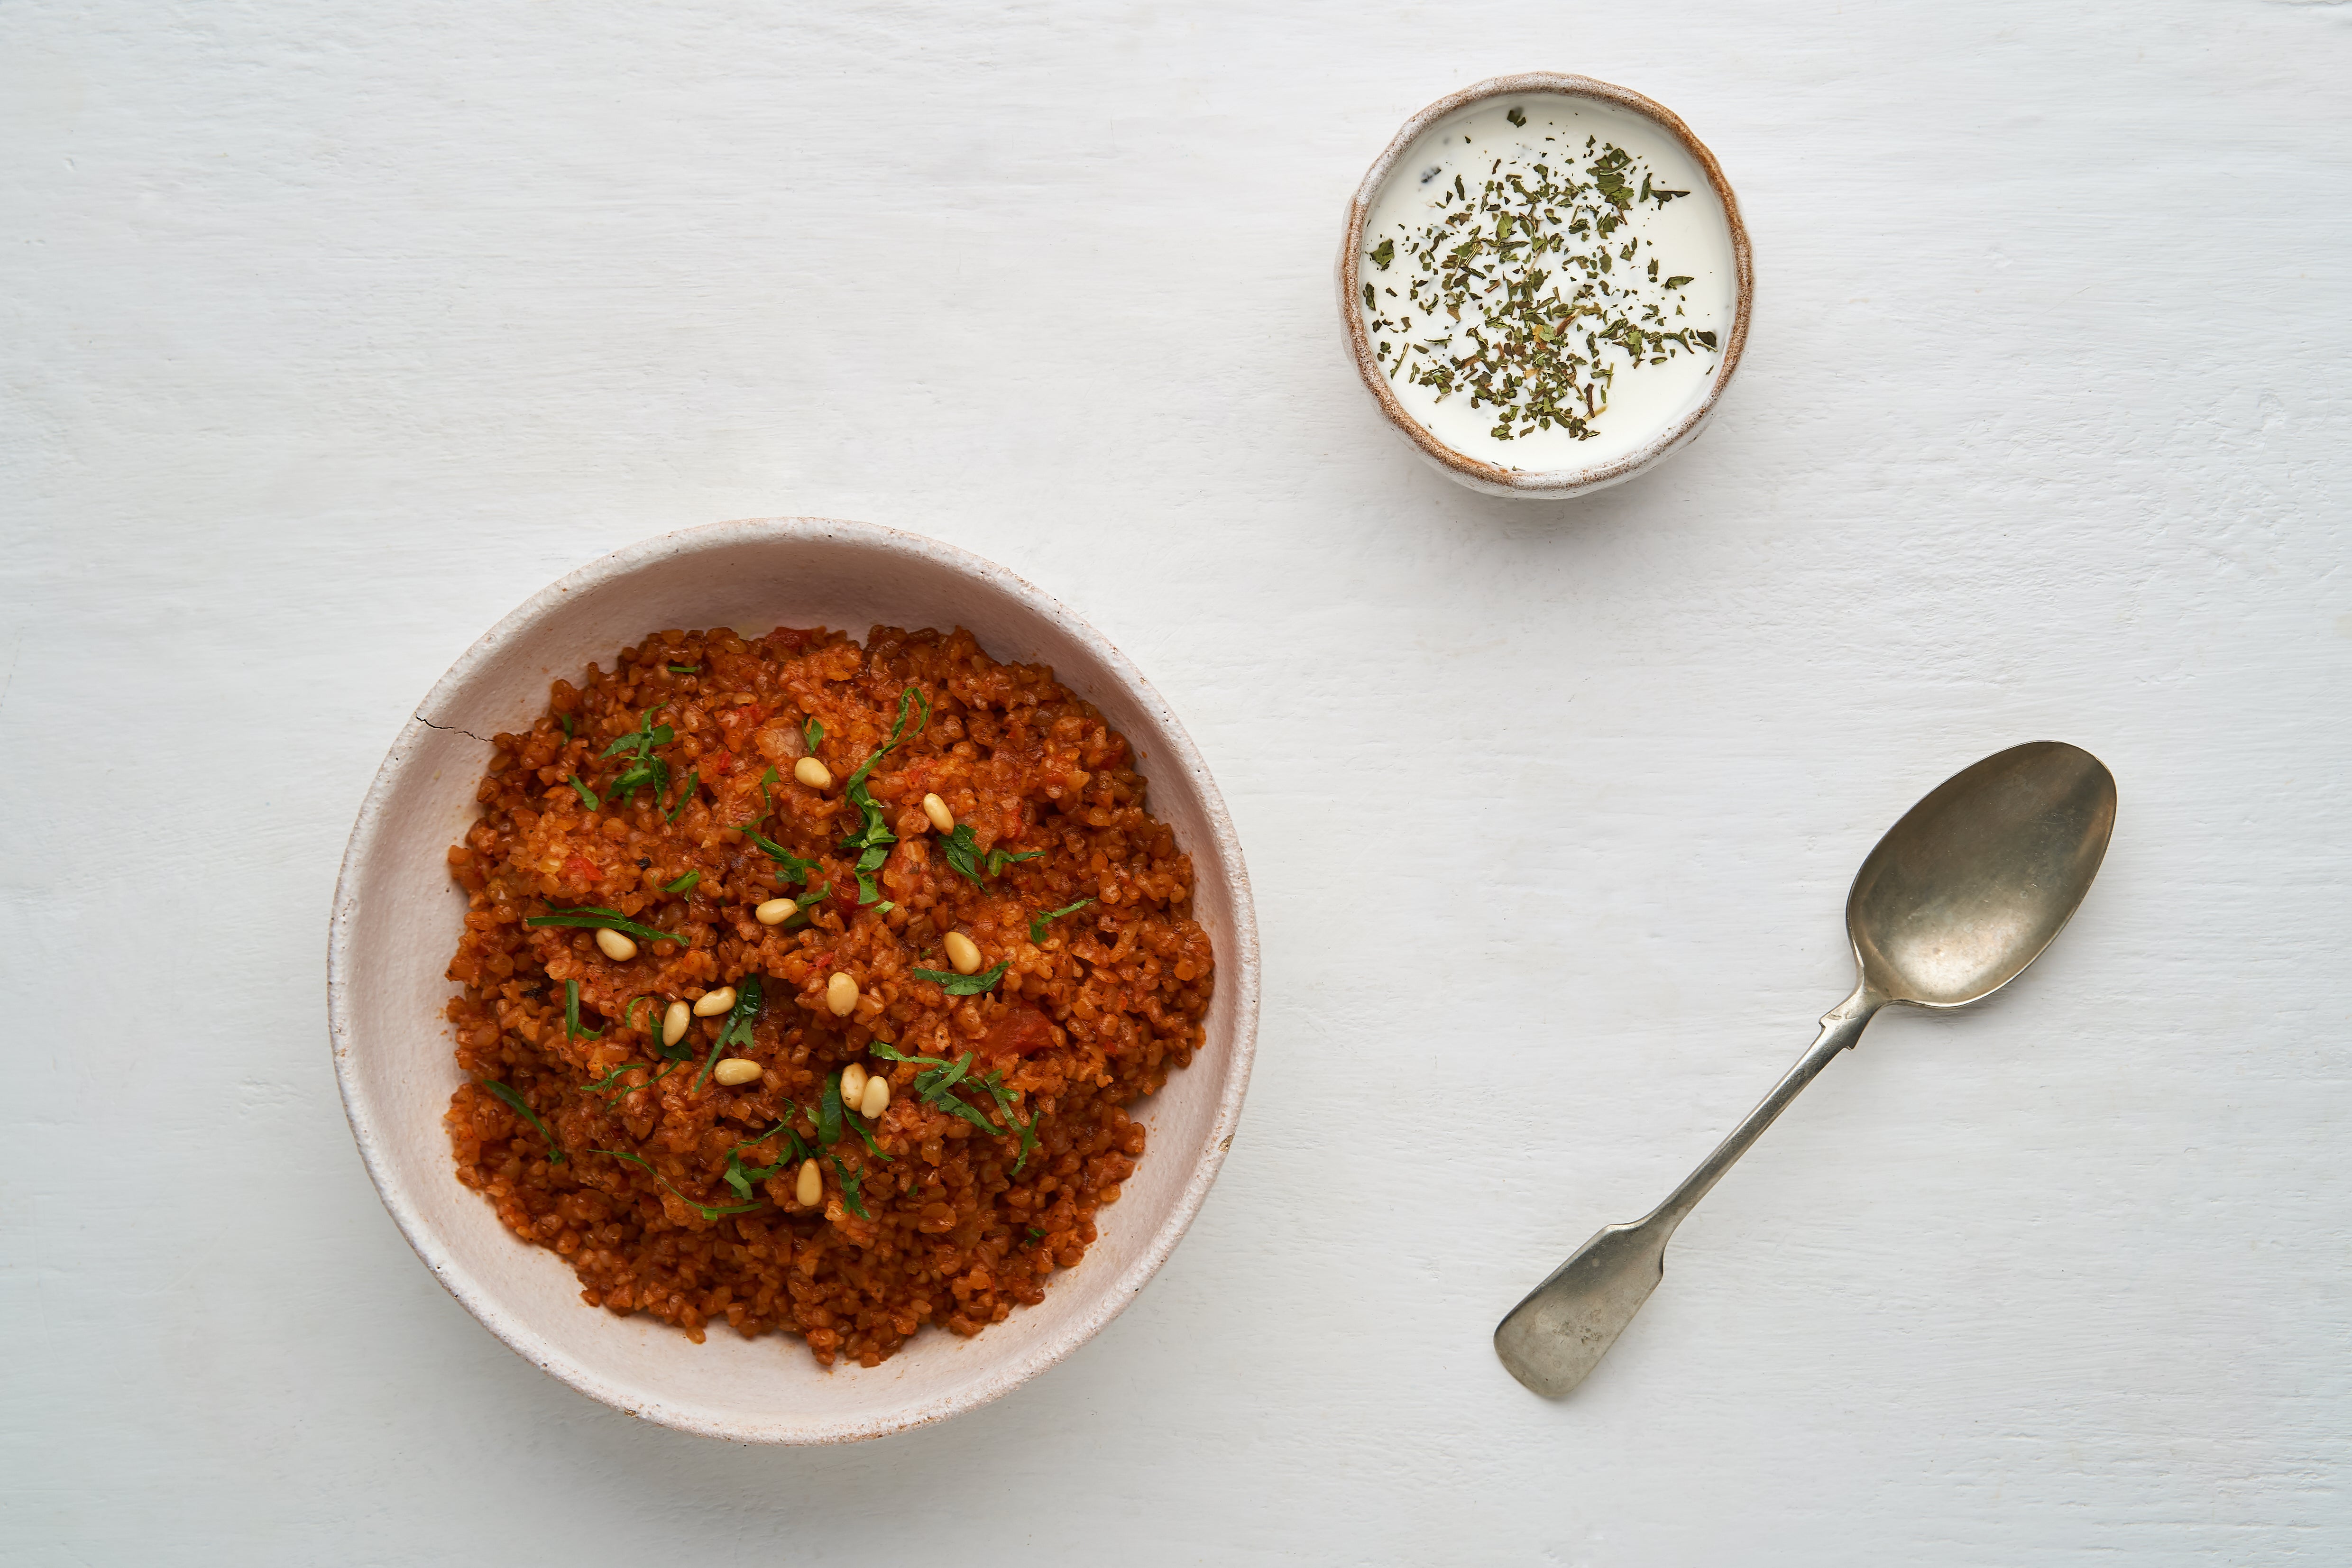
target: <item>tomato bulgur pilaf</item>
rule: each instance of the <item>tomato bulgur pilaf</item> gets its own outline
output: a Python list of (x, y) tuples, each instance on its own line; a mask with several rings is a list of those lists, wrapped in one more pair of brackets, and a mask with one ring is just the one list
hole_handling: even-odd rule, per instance
[(1213, 977), (1211, 942), (1191, 916), (1192, 863), (1151, 815), (1127, 742), (1043, 666), (997, 664), (967, 634), (875, 628), (863, 646), (840, 632), (781, 628), (754, 639), (727, 630), (660, 632), (574, 685), (560, 678), (528, 733), (497, 735), (475, 824), (447, 859), (470, 904), (448, 977), (464, 988), (446, 1007), (465, 1083), (446, 1115), (460, 1181), (484, 1194), (511, 1231), (568, 1260), (590, 1305), (659, 1317), (699, 1342), (709, 1322), (801, 1334), (818, 1362), (877, 1364), (929, 1322), (968, 1336), (1042, 1298), (1051, 1271), (1077, 1265), (1146, 1145), (1127, 1109), (1199, 1049)]

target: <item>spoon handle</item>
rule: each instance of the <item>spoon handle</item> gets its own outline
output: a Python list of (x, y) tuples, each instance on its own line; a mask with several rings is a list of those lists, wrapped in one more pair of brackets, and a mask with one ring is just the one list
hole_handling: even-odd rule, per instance
[(1685, 1217), (1791, 1101), (1837, 1054), (1853, 1044), (1885, 999), (1865, 984), (1823, 1018), (1820, 1038), (1749, 1114), (1668, 1198), (1643, 1220), (1602, 1229), (1507, 1315), (1495, 1333), (1495, 1349), (1507, 1369), (1526, 1385), (1549, 1398), (1565, 1396), (1584, 1379), (1661, 1281), (1664, 1245)]
[(1884, 1000), (1863, 983), (1843, 1001), (1822, 1017), (1821, 1033), (1811, 1048), (1718, 1146), (1642, 1224), (1661, 1230), (1661, 1244), (1801, 1091), (1841, 1052), (1853, 1046)]

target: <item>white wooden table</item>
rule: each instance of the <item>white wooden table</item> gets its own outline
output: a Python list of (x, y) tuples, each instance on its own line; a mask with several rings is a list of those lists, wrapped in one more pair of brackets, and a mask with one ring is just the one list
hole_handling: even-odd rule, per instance
[[(21, 1563), (2339, 1563), (2352, 1559), (2347, 1022), (2352, 549), (2352, 8), (2340, 4), (1727, 5), (803, 6), (16, 4), (1, 11), (0, 951), (10, 1017), (0, 1140), (0, 1556)], [(1188, 720), (1233, 803), (1257, 886), (1270, 998), (1245, 1128), (1201, 1220), (1156, 1284), (1095, 1344), (1012, 1398), (939, 1428), (848, 1451), (739, 1450), (645, 1427), (572, 1395), (509, 1355), (432, 1284), (377, 1205), (341, 1123), (324, 1037), (321, 957), (331, 879), (364, 784), (409, 706), (477, 632), (562, 570), (661, 528), (778, 512), (848, 516), (936, 534), (1013, 566), (1121, 642)], [(1715, 147), (1743, 197), (1760, 279), (1750, 356), (1718, 421), (1666, 469), (1581, 505), (1529, 507), (1452, 488), (1384, 433), (1340, 356), (1329, 267), (1345, 194), (1403, 116), (1455, 86), (1532, 67), (1616, 79), (1674, 106)], [(1511, 1384), (1486, 1347), (1496, 1316), (1595, 1227), (1643, 1210), (1793, 1059), (1849, 982), (1838, 915), (1853, 865), (1913, 797), (1980, 753), (2046, 735), (2098, 751), (2123, 789), (2115, 849), (2084, 912), (2041, 967), (1973, 1016), (1883, 1019), (1683, 1228), (1663, 1289), (1579, 1397), (1546, 1405)]]

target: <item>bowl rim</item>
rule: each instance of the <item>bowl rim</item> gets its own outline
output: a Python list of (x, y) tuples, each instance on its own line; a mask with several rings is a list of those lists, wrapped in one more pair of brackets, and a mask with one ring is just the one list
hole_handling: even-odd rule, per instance
[[(360, 810), (341, 862), (331, 912), (327, 971), (330, 1044), (347, 1120), (377, 1195), (414, 1251), (449, 1293), (511, 1351), (572, 1388), (616, 1409), (686, 1432), (742, 1442), (797, 1445), (863, 1441), (940, 1421), (990, 1402), (1060, 1362), (1116, 1318), (1162, 1265), (1196, 1216), (1233, 1141), (1254, 1062), (1259, 1007), (1260, 956), (1249, 877), (1232, 821), (1204, 759), (1168, 704), (1118, 647), (1059, 602), (1009, 570), (958, 547), (900, 529), (821, 517), (780, 517), (713, 523), (655, 535), (583, 565), (534, 593), (471, 644), (414, 709), (375, 774)], [(1094, 1298), (1062, 1329), (943, 1397), (894, 1413), (783, 1422), (710, 1418), (616, 1385), (501, 1305), (412, 1204), (386, 1152), (387, 1140), (354, 1069), (352, 919), (355, 883), (380, 851), (389, 802), (424, 732), (437, 727), (429, 719), (478, 669), (555, 607), (586, 591), (615, 581), (658, 559), (748, 542), (788, 544), (845, 538), (892, 553), (916, 557), (987, 583), (1085, 646), (1108, 667), (1125, 697), (1150, 715), (1168, 740), (1162, 750), (1197, 789), (1219, 862), (1228, 868), (1233, 910), (1229, 953), (1220, 954), (1220, 980), (1237, 987), (1233, 1039), (1221, 1044), (1229, 1063), (1211, 1125), (1171, 1210), (1117, 1276), (1087, 1282)]]
[[(1337, 272), (1341, 317), (1355, 369), (1384, 417), (1422, 455), (1452, 476), (1484, 491), (1535, 498), (1563, 498), (1620, 483), (1692, 439), (1717, 404), (1743, 357), (1753, 302), (1752, 251), (1735, 193), (1714, 154), (1673, 110), (1630, 89), (1580, 75), (1534, 71), (1486, 78), (1438, 99), (1409, 119), (1370, 168), (1349, 202)], [(1361, 289), (1362, 237), (1373, 202), (1401, 157), (1432, 125), (1459, 110), (1492, 99), (1539, 92), (1595, 99), (1651, 120), (1692, 154), (1720, 203), (1729, 229), (1735, 268), (1734, 316), (1713, 384), (1697, 406), (1636, 449), (1605, 464), (1551, 470), (1514, 470), (1472, 457), (1442, 442), (1405, 409), (1377, 366), (1370, 334), (1356, 304)]]

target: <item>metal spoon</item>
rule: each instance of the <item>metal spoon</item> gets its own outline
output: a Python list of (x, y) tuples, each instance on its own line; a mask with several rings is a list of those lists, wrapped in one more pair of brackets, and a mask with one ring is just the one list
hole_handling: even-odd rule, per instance
[(1943, 782), (1906, 813), (1867, 856), (1848, 894), (1847, 926), (1861, 974), (1853, 993), (1822, 1018), (1819, 1040), (1734, 1132), (1663, 1204), (1638, 1223), (1604, 1228), (1507, 1315), (1494, 1334), (1497, 1355), (1518, 1380), (1542, 1396), (1562, 1396), (1580, 1385), (1661, 1281), (1665, 1244), (1683, 1219), (1790, 1102), (1840, 1052), (1854, 1045), (1874, 1013), (1889, 1001), (1947, 1009), (1979, 1000), (2011, 981), (2044, 950), (2077, 909), (2102, 861), (2113, 826), (2116, 798), (2113, 777), (2095, 758), (2075, 747), (2046, 741), (2022, 745), (1985, 758)]

